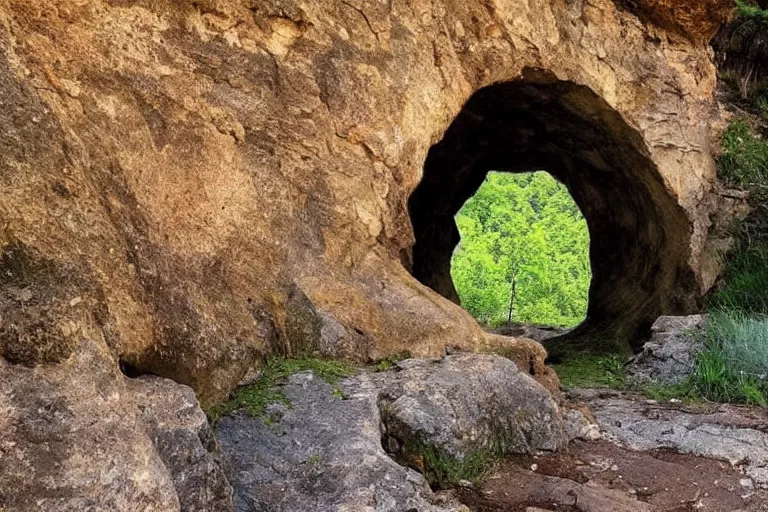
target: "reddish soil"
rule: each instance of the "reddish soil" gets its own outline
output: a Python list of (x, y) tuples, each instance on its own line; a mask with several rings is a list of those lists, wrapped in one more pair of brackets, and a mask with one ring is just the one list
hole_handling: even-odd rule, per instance
[(494, 474), (477, 489), (465, 489), (460, 492), (464, 503), (476, 512), (557, 511), (608, 512), (639, 512), (643, 511), (678, 512), (692, 511), (717, 512), (749, 512), (768, 511), (768, 491), (757, 490), (742, 486), (743, 475), (739, 467), (733, 467), (724, 462), (663, 450), (647, 452), (630, 452), (606, 441), (587, 442), (577, 441), (572, 444), (568, 453), (561, 454), (511, 458), (505, 460)]

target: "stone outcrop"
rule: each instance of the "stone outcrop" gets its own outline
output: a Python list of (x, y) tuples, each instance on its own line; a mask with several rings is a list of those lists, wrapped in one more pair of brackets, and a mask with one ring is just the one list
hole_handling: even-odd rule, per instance
[(376, 373), (365, 372), (339, 382), (336, 389), (310, 372), (295, 374), (279, 389), (289, 403), (271, 404), (263, 417), (250, 417), (240, 412), (224, 417), (217, 422), (216, 433), (235, 493), (235, 510), (244, 512), (253, 510), (276, 511), (338, 510), (392, 512), (415, 510), (430, 512), (463, 510), (450, 495), (432, 493), (424, 476), (392, 459), (385, 449), (400, 461), (429, 474), (431, 469), (420, 451), (410, 451), (416, 446), (459, 460), (484, 451), (495, 455), (532, 453), (562, 449), (567, 442), (559, 408), (550, 395), (531, 378), (504, 357), (479, 354), (460, 354), (433, 361), (411, 359), (401, 362), (391, 371)]
[(768, 490), (768, 435), (765, 431), (765, 416), (760, 412), (754, 413), (727, 406), (721, 406), (722, 411), (706, 414), (694, 414), (690, 412), (617, 397), (593, 401), (589, 404), (601, 428), (607, 437), (635, 451), (666, 449), (722, 460), (741, 468), (745, 476), (753, 482), (751, 484)]
[(212, 432), (192, 390), (168, 380), (155, 377), (127, 379), (109, 364), (109, 354), (94, 343), (84, 343), (80, 350), (65, 363), (49, 368), (30, 368), (9, 364), (0, 358), (0, 510), (27, 511), (94, 511), (137, 510), (163, 512), (182, 511), (232, 511), (232, 489), (210, 451), (214, 449)]
[(707, 315), (691, 315), (683, 317), (660, 317), (653, 325), (651, 339), (643, 345), (642, 351), (631, 359), (627, 366), (627, 379), (630, 384), (644, 384), (653, 383), (667, 385), (681, 383), (693, 373), (695, 368), (695, 356), (697, 351), (702, 349), (702, 330), (706, 326)]
[(354, 384), (341, 384), (347, 395), (344, 399), (333, 394), (333, 387), (310, 372), (292, 375), (280, 390), (290, 402), (290, 407), (274, 404), (263, 419), (239, 414), (223, 417), (217, 422), (216, 433), (235, 493), (235, 510), (239, 512), (268, 511), (302, 512), (312, 510), (334, 510), (396, 512), (413, 509), (426, 512), (457, 512), (463, 509), (456, 501), (433, 494), (423, 476), (414, 470), (397, 464), (382, 448), (381, 418), (377, 402), (377, 387), (367, 379), (357, 378)]
[[(87, 336), (138, 373), (155, 373), (192, 386), (206, 404), (220, 400), (260, 356), (278, 349), (291, 354), (309, 348), (365, 360), (403, 349), (417, 356), (441, 354), (447, 345), (472, 347), (485, 336), (467, 314), (414, 280), (406, 269), (444, 295), (451, 295), (444, 277), (451, 248), (437, 233), (478, 185), (487, 169), (527, 170), (546, 167), (566, 183), (584, 211), (592, 231), (594, 279), (587, 325), (597, 328), (616, 325), (628, 332), (659, 313), (682, 313), (715, 278), (700, 271), (707, 257), (708, 195), (714, 175), (707, 119), (712, 118), (715, 72), (708, 47), (668, 33), (614, 2), (492, 2), (479, 6), (462, 2), (249, 2), (242, 0), (97, 2), (4, 0), (0, 5), (0, 83), (4, 92), (1, 125), (2, 311), (7, 323), (0, 337), (0, 354), (12, 361), (28, 365), (65, 360)], [(473, 149), (483, 139), (460, 139), (467, 128), (479, 133), (497, 128), (507, 160)], [(668, 2), (640, 2), (660, 20), (684, 20), (680, 8)], [(718, 23), (720, 1), (710, 0), (695, 10), (697, 22)], [(445, 202), (427, 210), (417, 187), (429, 147), (443, 139), (429, 156), (420, 190)], [(513, 123), (487, 118), (477, 128), (486, 111), (511, 116)], [(455, 167), (474, 162), (470, 175)]]
[[(550, 0), (467, 2), (456, 0), (379, 1), (219, 0), (0, 0), (0, 315), (3, 451), (29, 443), (29, 452), (15, 463), (3, 452), (2, 491), (30, 499), (67, 499), (102, 489), (116, 511), (142, 499), (164, 511), (179, 506), (173, 478), (138, 423), (121, 370), (127, 375), (155, 374), (192, 387), (204, 406), (219, 402), (266, 354), (312, 351), (363, 362), (406, 350), (418, 358), (490, 344), (489, 338), (456, 303), (448, 269), (457, 234), (451, 217), (492, 168), (514, 172), (545, 168), (564, 181), (588, 219), (594, 277), (587, 321), (574, 335), (592, 333), (613, 340), (644, 330), (657, 315), (686, 313), (713, 282), (717, 271), (707, 240), (714, 173), (709, 123), (714, 111), (715, 70), (703, 36), (720, 22), (722, 0), (706, 0), (690, 11), (666, 1)], [(527, 366), (537, 378), (544, 358), (526, 349)], [(108, 482), (97, 471), (110, 461), (120, 461)], [(37, 482), (54, 480), (65, 486), (49, 495)], [(95, 474), (68, 482), (73, 466)], [(105, 432), (121, 432), (120, 445)]]
[(565, 447), (567, 443), (564, 426), (559, 408), (549, 393), (507, 359), (496, 356), (477, 354), (464, 354), (447, 357), (438, 363), (411, 359), (397, 364), (398, 372), (384, 384), (380, 393), (379, 404), (383, 414), (385, 444), (391, 452), (401, 460), (407, 461), (417, 455), (411, 452), (424, 444), (452, 457), (461, 459), (476, 453), (493, 453), (497, 455), (531, 453), (543, 450), (554, 451)]

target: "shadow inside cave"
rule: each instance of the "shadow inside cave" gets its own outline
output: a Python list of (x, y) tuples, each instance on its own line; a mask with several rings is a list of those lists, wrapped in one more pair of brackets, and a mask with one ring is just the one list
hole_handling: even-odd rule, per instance
[(416, 279), (449, 300), (460, 303), (451, 275), (451, 256), (460, 239), (454, 216), (478, 189), (490, 170), (515, 173), (545, 170), (565, 185), (584, 215), (591, 236), (590, 259), (592, 274), (586, 319), (574, 329), (544, 342), (554, 358), (567, 349), (605, 351), (639, 347), (653, 322), (661, 314), (684, 314), (696, 309), (698, 300), (696, 280), (688, 266), (691, 226), (672, 192), (666, 187), (641, 135), (622, 118), (608, 103), (589, 88), (530, 69), (519, 80), (491, 85), (476, 92), (467, 102), (441, 140), (430, 149), (424, 167), (423, 178), (409, 199), (409, 212), (415, 236), (409, 270)]

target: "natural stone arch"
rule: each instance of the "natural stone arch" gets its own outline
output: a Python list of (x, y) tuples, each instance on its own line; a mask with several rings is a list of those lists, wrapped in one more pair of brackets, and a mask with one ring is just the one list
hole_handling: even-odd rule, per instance
[(587, 87), (555, 79), (549, 74), (528, 70), (519, 80), (488, 86), (474, 93), (441, 139), (428, 153), (422, 181), (408, 200), (415, 238), (411, 273), (420, 281), (453, 302), (460, 302), (450, 275), (451, 255), (460, 238), (454, 217), (465, 201), (475, 193), (490, 170), (517, 172), (545, 170), (564, 183), (587, 219), (591, 238), (590, 258), (593, 273), (586, 320), (565, 338), (595, 349), (638, 340), (660, 314), (679, 314), (694, 310), (699, 295), (696, 279), (689, 266), (692, 227), (687, 215), (665, 184), (640, 134), (600, 97)]

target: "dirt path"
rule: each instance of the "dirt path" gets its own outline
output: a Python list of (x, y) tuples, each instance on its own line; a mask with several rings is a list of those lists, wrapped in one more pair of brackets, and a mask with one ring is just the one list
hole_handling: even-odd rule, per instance
[(680, 512), (686, 511), (749, 512), (768, 511), (768, 428), (768, 411), (711, 405), (688, 408), (679, 404), (661, 405), (631, 394), (585, 391), (574, 394), (571, 398), (587, 406), (593, 411), (602, 431), (602, 439), (595, 441), (574, 440), (567, 453), (507, 459), (479, 488), (461, 490), (462, 499), (473, 511), (525, 511), (638, 512), (649, 511)]

